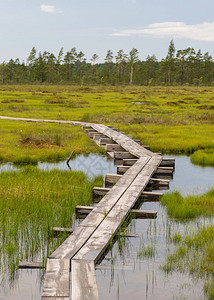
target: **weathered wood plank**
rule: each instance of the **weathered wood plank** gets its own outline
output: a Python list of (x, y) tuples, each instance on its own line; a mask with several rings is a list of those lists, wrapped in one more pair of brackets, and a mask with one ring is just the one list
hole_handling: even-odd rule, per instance
[(153, 219), (157, 217), (157, 211), (144, 210), (140, 210), (132, 209), (131, 212), (132, 217), (138, 219)]
[[(113, 209), (108, 213), (106, 217), (83, 247), (78, 252), (74, 257), (76, 259), (87, 259), (91, 260), (93, 259), (96, 263), (102, 256), (109, 244), (112, 238), (116, 233), (120, 225), (125, 219), (133, 206), (137, 200), (142, 191), (148, 183), (155, 167), (157, 168), (162, 158), (156, 157), (152, 157), (149, 161), (136, 177), (132, 183), (119, 200), (115, 205)], [(130, 168), (127, 172), (131, 170)]]
[(74, 230), (74, 228), (67, 228), (57, 227), (53, 227), (52, 230), (57, 233), (62, 232), (67, 232), (72, 233)]
[(126, 152), (126, 150), (119, 145), (117, 144), (106, 144), (106, 151), (121, 151), (122, 153), (122, 151)]
[(45, 277), (42, 295), (42, 300), (43, 299), (45, 299), (43, 297), (69, 297), (70, 292), (69, 288), (70, 274), (70, 259), (51, 259), (49, 258), (47, 262)]
[(99, 141), (100, 145), (112, 144), (116, 143), (110, 138), (106, 137), (107, 138), (100, 138)]
[(45, 297), (47, 296), (44, 297), (42, 296), (41, 300), (68, 300), (71, 298), (69, 297)]
[(123, 159), (123, 162), (124, 166), (131, 166), (135, 164), (137, 160), (138, 159)]
[(114, 154), (114, 158), (117, 159), (135, 159), (136, 157), (136, 156), (128, 152), (120, 151), (115, 151)]
[[(140, 210), (132, 209), (130, 212), (133, 218), (142, 218), (140, 219), (147, 218), (156, 218), (157, 214), (157, 212), (156, 211)], [(84, 218), (92, 211), (93, 207), (89, 206), (77, 206), (76, 209), (76, 213), (78, 218)]]
[(74, 300), (99, 300), (98, 291), (96, 280), (95, 265), (93, 260), (91, 261), (87, 260), (76, 260), (72, 259), (71, 264), (71, 270), (72, 290), (71, 299)]
[(41, 262), (34, 262), (20, 261), (18, 266), (20, 270), (21, 269), (38, 269), (45, 268), (44, 264)]
[(122, 179), (122, 175), (114, 174), (108, 174), (108, 172), (105, 176), (105, 185), (106, 187), (113, 184), (117, 183), (117, 182), (121, 177)]

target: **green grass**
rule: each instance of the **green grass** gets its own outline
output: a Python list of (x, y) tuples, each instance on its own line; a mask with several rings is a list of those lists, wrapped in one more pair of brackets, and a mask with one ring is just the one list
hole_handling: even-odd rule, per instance
[(205, 194), (200, 196), (193, 196), (183, 197), (179, 192), (175, 192), (169, 193), (161, 197), (161, 201), (162, 205), (166, 206), (167, 212), (170, 217), (181, 221), (192, 219), (198, 217), (202, 215), (207, 216), (212, 216), (214, 213), (214, 189), (211, 190)]
[(61, 171), (57, 170), (47, 171), (41, 171), (34, 167), (26, 167), (16, 172), (1, 172), (0, 197), (0, 253), (1, 261), (0, 270), (1, 274), (8, 274), (12, 280), (20, 260), (34, 260), (34, 255), (40, 253), (44, 263), (47, 256), (62, 243), (66, 236), (65, 234), (56, 239), (53, 235), (51, 227), (71, 227), (76, 205), (88, 205), (91, 203), (93, 186), (98, 185), (102, 185), (102, 178), (98, 177), (92, 180), (87, 178), (82, 172)]
[(205, 282), (204, 287), (205, 294), (206, 294), (209, 300), (214, 299), (214, 224), (201, 229), (196, 233), (187, 236), (180, 240), (180, 244), (176, 251), (172, 254), (168, 256), (166, 264), (161, 267), (167, 272), (175, 271), (176, 270), (182, 272), (187, 272), (196, 278), (203, 278)]
[[(214, 109), (214, 87), (155, 87), (125, 86), (112, 87), (104, 86), (84, 87), (68, 86), (24, 85), (22, 86), (0, 86), (0, 115), (17, 117), (82, 121), (109, 124), (113, 125), (128, 134), (132, 134), (134, 138), (139, 138), (143, 144), (147, 144), (151, 146), (152, 151), (161, 151), (165, 153), (180, 153), (191, 154), (200, 149), (214, 149)], [(61, 124), (30, 123), (0, 120), (0, 160), (13, 161), (17, 158), (22, 159), (29, 156), (38, 160), (46, 161), (66, 158), (73, 149), (77, 152), (97, 152), (101, 151), (85, 134), (79, 127)], [(208, 151), (208, 156), (213, 155)]]
[(155, 249), (154, 245), (149, 245), (151, 244), (144, 246), (143, 245), (142, 249), (137, 252), (138, 257), (144, 257), (151, 258), (155, 256)]
[[(177, 245), (177, 248), (174, 253), (168, 256), (166, 263), (162, 267), (167, 273), (175, 270), (183, 272), (188, 272), (196, 278), (203, 278), (205, 282), (204, 286), (204, 290), (209, 300), (210, 299), (214, 299), (214, 224), (201, 228), (196, 226), (193, 233), (183, 237), (178, 231), (174, 235), (170, 236), (170, 241)], [(214, 189), (212, 189), (204, 195), (182, 197), (179, 192), (168, 193), (161, 198), (161, 203), (166, 207), (169, 217), (182, 222), (186, 222), (189, 220), (194, 219), (200, 216), (209, 217), (213, 216), (214, 212)]]
[(195, 153), (191, 155), (191, 162), (194, 164), (204, 166), (209, 166), (214, 167), (214, 150), (212, 149), (209, 149), (205, 150), (199, 150), (195, 152)]

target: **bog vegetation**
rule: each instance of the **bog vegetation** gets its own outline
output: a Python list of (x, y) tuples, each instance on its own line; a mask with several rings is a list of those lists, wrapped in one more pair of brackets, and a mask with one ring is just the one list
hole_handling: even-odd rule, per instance
[[(133, 138), (139, 138), (142, 144), (151, 146), (151, 150), (156, 152), (193, 155), (191, 159), (194, 163), (213, 166), (214, 162), (213, 150), (214, 144), (214, 87), (165, 87), (121, 86), (116, 87), (108, 86), (85, 87), (71, 86), (23, 85), (1, 85), (0, 90), (0, 115), (17, 117), (85, 121), (113, 125), (128, 134), (132, 134)], [(68, 157), (73, 149), (75, 153), (84, 152), (103, 152), (101, 148), (96, 146), (79, 127), (62, 124), (29, 123), (0, 120), (0, 161), (10, 161), (20, 164), (28, 163), (36, 165), (38, 161), (59, 160)]]
[(56, 238), (53, 233), (52, 227), (73, 227), (75, 219), (74, 216), (76, 205), (90, 205), (92, 197), (92, 188), (96, 185), (101, 186), (103, 181), (101, 176), (94, 179), (87, 178), (85, 174), (81, 172), (63, 171), (56, 170), (48, 171), (42, 171), (34, 167), (25, 167), (19, 171), (1, 172), (0, 199), (0, 255), (1, 259), (0, 274), (4, 274), (5, 281), (8, 275), (13, 279), (20, 260), (41, 261), (45, 264), (46, 259), (63, 241), (68, 236), (65, 234), (60, 235)]
[(186, 235), (184, 235), (177, 233), (170, 237), (171, 242), (177, 245), (176, 251), (167, 257), (167, 261), (163, 268), (166, 272), (177, 270), (183, 272), (187, 272), (197, 279), (202, 278), (205, 280), (204, 289), (209, 299), (214, 299), (214, 226), (211, 220), (214, 214), (214, 188), (204, 195), (183, 197), (177, 192), (162, 196), (161, 203), (166, 206), (169, 217), (181, 222), (187, 222), (192, 219), (197, 219), (200, 217), (210, 217), (210, 223), (208, 220), (204, 221), (202, 227), (198, 221), (198, 226), (195, 224), (193, 232), (190, 232)]

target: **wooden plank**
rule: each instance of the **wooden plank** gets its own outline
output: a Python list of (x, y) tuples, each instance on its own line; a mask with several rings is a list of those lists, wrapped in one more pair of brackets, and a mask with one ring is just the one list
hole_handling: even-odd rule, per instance
[(126, 153), (126, 150), (119, 145), (117, 144), (106, 144), (106, 151), (122, 151), (120, 152), (125, 151)]
[(106, 154), (108, 158), (113, 159), (114, 159), (114, 152), (107, 152)]
[(93, 127), (95, 129), (99, 132), (104, 134), (108, 136), (108, 137), (112, 139), (119, 144), (126, 150), (130, 152), (132, 154), (138, 157), (145, 156), (150, 156), (148, 157), (154, 156), (154, 154), (148, 150), (142, 147), (131, 139), (125, 135), (118, 132), (113, 131), (112, 129), (100, 124), (94, 124)]
[(94, 135), (97, 135), (97, 131), (91, 131), (87, 133), (90, 138), (93, 139)]
[(97, 141), (101, 138), (106, 138), (106, 136), (102, 134), (97, 133), (93, 135), (93, 140), (96, 141)]
[(164, 194), (162, 193), (143, 191), (142, 193), (143, 199), (144, 202), (148, 202), (159, 201), (160, 197)]
[[(140, 219), (147, 218), (156, 218), (157, 214), (157, 212), (156, 211), (140, 210), (133, 209), (129, 212), (131, 213), (133, 218), (142, 218)], [(81, 217), (84, 218), (92, 211), (93, 207), (89, 206), (76, 206), (76, 212), (77, 216), (81, 218)]]
[(115, 151), (114, 154), (114, 158), (117, 159), (134, 159), (137, 157), (132, 154), (131, 153), (122, 151), (123, 152), (119, 151)]
[(70, 259), (52, 259), (48, 258), (47, 263), (45, 277), (42, 295), (42, 300), (43, 299), (45, 299), (43, 297), (69, 297), (70, 291), (69, 292), (70, 270)]
[(124, 166), (131, 166), (135, 164), (137, 160), (138, 159), (123, 159), (123, 162)]
[[(109, 212), (103, 221), (89, 239), (73, 258), (78, 259), (94, 260), (96, 264), (102, 256), (109, 244), (112, 238), (116, 233), (121, 224), (125, 219), (133, 206), (137, 200), (142, 191), (148, 183), (153, 172), (153, 168), (157, 168), (162, 158), (156, 157), (152, 157), (149, 161), (136, 177), (132, 183), (119, 200), (115, 205), (113, 209)], [(127, 171), (128, 173), (132, 168)]]
[(71, 270), (72, 290), (71, 299), (74, 300), (97, 300), (99, 299), (96, 278), (95, 265), (93, 260), (89, 261), (90, 260), (76, 260), (72, 259), (71, 264)]
[(131, 212), (132, 217), (138, 219), (153, 219), (157, 217), (157, 211), (144, 210), (140, 210), (132, 209)]
[(117, 181), (123, 176), (121, 175), (115, 174), (111, 174), (107, 173), (105, 176), (105, 185), (106, 187), (113, 184), (117, 183)]
[(113, 144), (117, 142), (115, 142), (110, 138), (106, 137), (107, 138), (100, 138), (99, 141), (100, 145)]
[(42, 296), (41, 300), (70, 300), (70, 297), (50, 297)]
[(52, 230), (56, 233), (63, 232), (67, 232), (72, 233), (74, 230), (74, 228), (67, 228), (57, 227), (53, 227)]
[(110, 188), (102, 187), (93, 187), (93, 195), (98, 196), (102, 196), (109, 192), (110, 190)]
[(34, 262), (20, 261), (18, 266), (20, 270), (21, 269), (38, 269), (45, 268), (44, 264), (41, 262)]

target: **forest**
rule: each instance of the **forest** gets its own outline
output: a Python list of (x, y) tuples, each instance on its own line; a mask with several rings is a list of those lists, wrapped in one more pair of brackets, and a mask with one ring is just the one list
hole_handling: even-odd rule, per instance
[(210, 86), (214, 85), (214, 64), (212, 56), (207, 52), (203, 54), (201, 50), (196, 51), (191, 47), (181, 50), (176, 50), (173, 40), (171, 40), (168, 49), (166, 57), (159, 62), (155, 55), (148, 55), (145, 61), (139, 60), (139, 51), (134, 47), (127, 55), (122, 48), (115, 56), (112, 51), (108, 50), (105, 58), (105, 62), (99, 63), (99, 58), (98, 54), (93, 54), (89, 62), (86, 60), (85, 55), (82, 51), (78, 52), (75, 47), (65, 53), (62, 47), (57, 56), (52, 53), (46, 51), (37, 53), (37, 49), (33, 47), (25, 62), (21, 62), (18, 58), (0, 64), (0, 84), (39, 84), (43, 83), (52, 84), (93, 85), (99, 84), (106, 85), (125, 85), (129, 84), (150, 86), (159, 85), (165, 86), (176, 85), (191, 85), (198, 86), (203, 85)]

